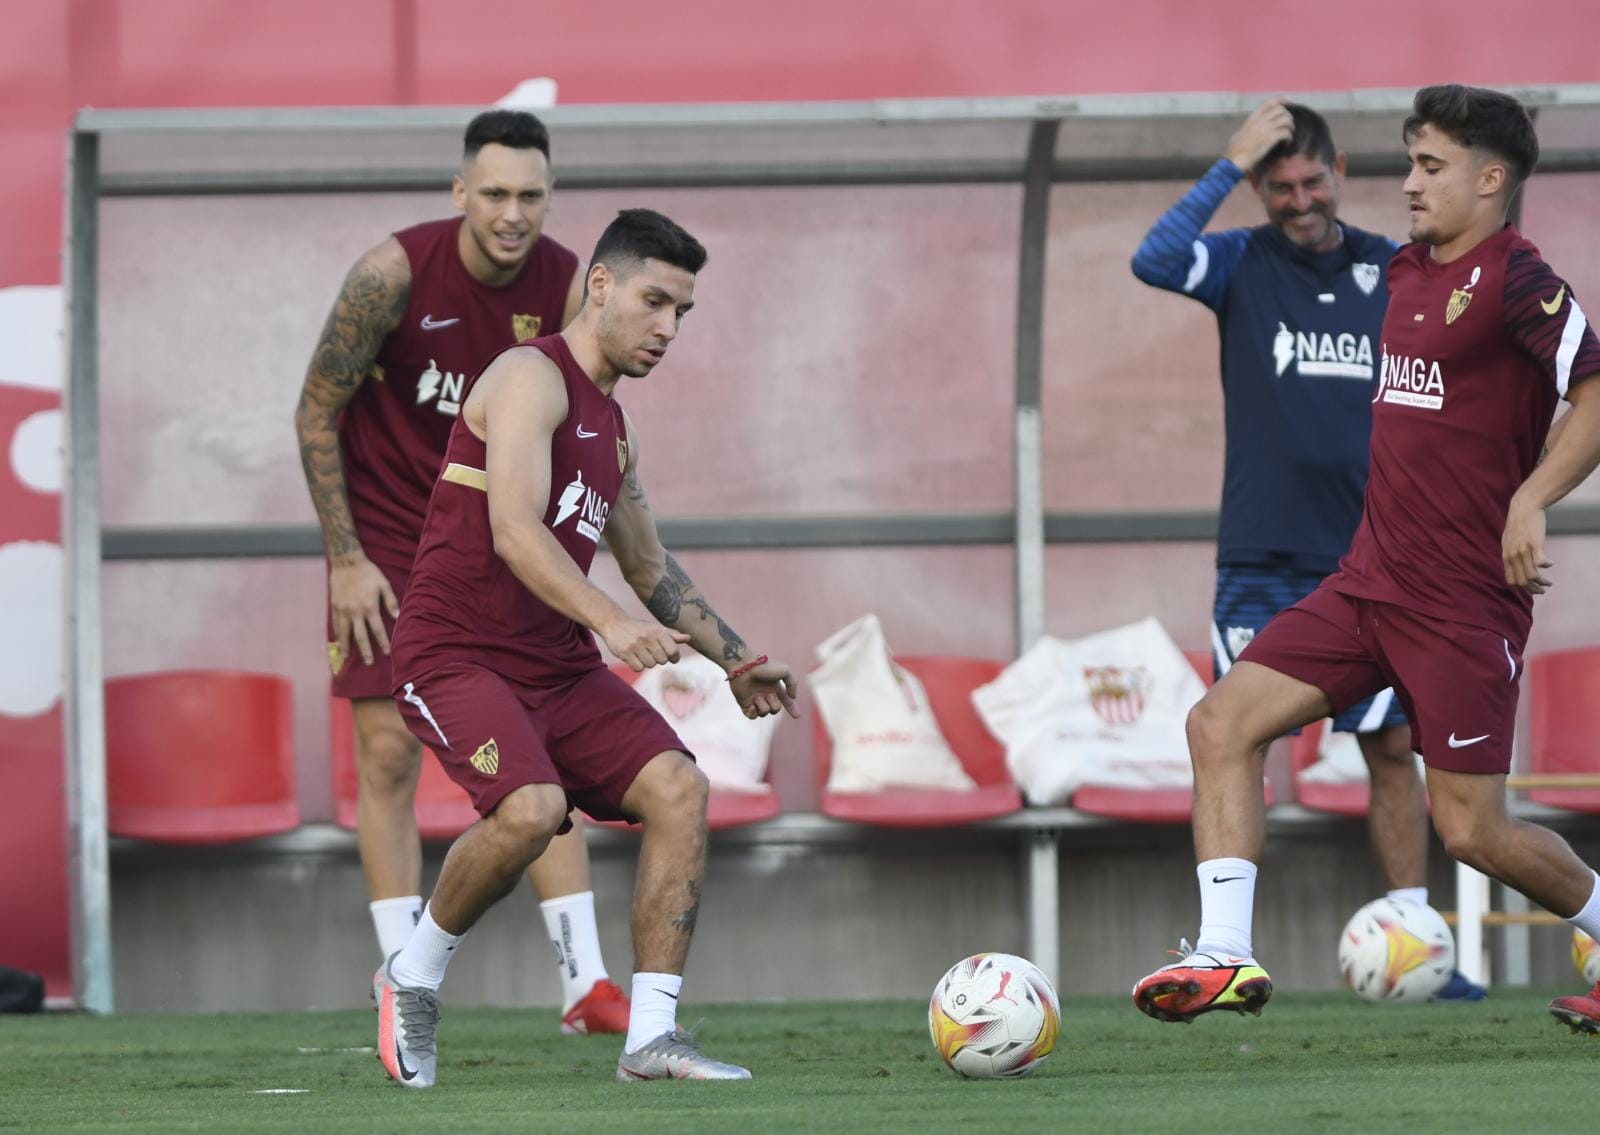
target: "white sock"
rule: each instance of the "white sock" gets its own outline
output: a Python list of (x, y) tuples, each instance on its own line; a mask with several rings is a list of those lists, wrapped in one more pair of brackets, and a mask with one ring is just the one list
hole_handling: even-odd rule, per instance
[(1593, 938), (1600, 940), (1600, 874), (1590, 871), (1595, 881), (1591, 894), (1583, 908), (1576, 914), (1567, 919), (1567, 921)]
[(1428, 906), (1428, 889), (1425, 885), (1420, 887), (1398, 888), (1387, 891), (1386, 897), (1392, 900), (1411, 903), (1423, 906)]
[(406, 944), (419, 920), (422, 908), (422, 900), (419, 894), (370, 902), (369, 906), (380, 949), (381, 959), (386, 960)]
[(455, 950), (464, 936), (450, 934), (441, 929), (433, 920), (430, 907), (424, 909), (411, 937), (395, 958), (390, 968), (394, 981), (401, 986), (437, 990), (442, 983), (446, 968)]
[(682, 975), (645, 972), (633, 974), (631, 989), (631, 1009), (628, 1034), (623, 1051), (630, 1054), (663, 1034), (675, 1030), (677, 1001), (682, 985)]
[(1256, 864), (1238, 858), (1219, 858), (1200, 863), (1197, 868), (1201, 900), (1201, 923), (1196, 948), (1200, 952), (1247, 957), (1252, 956), (1253, 897), (1257, 873)]
[(601, 953), (594, 909), (594, 896), (591, 890), (540, 902), (540, 908), (548, 934), (555, 949), (563, 990), (563, 1013), (592, 989), (595, 983), (608, 977)]

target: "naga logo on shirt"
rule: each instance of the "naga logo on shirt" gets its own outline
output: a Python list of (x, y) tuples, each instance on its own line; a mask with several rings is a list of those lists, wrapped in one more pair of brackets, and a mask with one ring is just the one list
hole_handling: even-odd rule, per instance
[(1369, 337), (1350, 333), (1300, 332), (1289, 329), (1285, 322), (1280, 321), (1272, 345), (1277, 375), (1282, 377), (1293, 362), (1297, 374), (1306, 377), (1322, 377), (1345, 378), (1371, 381), (1373, 377), (1373, 354)]
[(430, 359), (428, 367), (417, 378), (416, 405), (420, 406), (432, 399), (436, 399), (435, 407), (438, 412), (451, 416), (458, 416), (464, 392), (466, 375), (445, 371), (440, 371), (435, 360)]
[(1439, 410), (1443, 408), (1445, 389), (1439, 363), (1416, 357), (1389, 354), (1385, 343), (1383, 350), (1379, 394), (1372, 400), (1424, 409)]
[(576, 527), (579, 533), (594, 542), (598, 542), (609, 515), (610, 505), (593, 489), (584, 485), (581, 469), (573, 480), (565, 487), (557, 503), (557, 513), (551, 525), (554, 530), (574, 515), (578, 516)]

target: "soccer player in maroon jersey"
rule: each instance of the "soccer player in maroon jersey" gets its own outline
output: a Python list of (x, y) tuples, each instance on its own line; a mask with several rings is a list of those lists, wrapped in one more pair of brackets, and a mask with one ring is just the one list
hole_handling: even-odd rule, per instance
[[(475, 117), (466, 130), (461, 170), (452, 183), (455, 206), (464, 214), (399, 231), (364, 255), (349, 273), (315, 350), (295, 416), (307, 480), (322, 528), (329, 564), (328, 648), (335, 695), (352, 701), (359, 785), (357, 836), (382, 958), (403, 946), (420, 913), (421, 852), (413, 805), (423, 748), (404, 726), (391, 697), (389, 635), (417, 549), (429, 495), (472, 371), (499, 348), (564, 327), (582, 304), (583, 280), (576, 255), (542, 233), (551, 195), (548, 131), (535, 116), (520, 111), (492, 110)], [(627, 1026), (627, 999), (605, 972), (596, 929), (587, 852), (581, 830), (558, 837), (529, 872), (557, 958), (564, 993), (563, 1032), (620, 1032)]]
[[(1261, 752), (1276, 737), (1392, 685), (1401, 699), (1424, 761), (1435, 828), (1450, 855), (1524, 893), (1593, 936), (1600, 932), (1600, 879), (1555, 832), (1508, 816), (1505, 799), (1519, 686), (1534, 597), (1548, 589), (1544, 510), (1573, 490), (1600, 462), (1600, 383), (1600, 344), (1570, 287), (1506, 221), (1510, 202), (1537, 163), (1538, 143), (1530, 117), (1515, 99), (1499, 92), (1453, 85), (1419, 90), (1403, 131), (1412, 167), (1403, 188), (1411, 207), (1410, 240), (1391, 261), (1379, 390), (1374, 400), (1370, 471), (1362, 521), (1340, 568), (1312, 594), (1274, 619), (1190, 715), (1188, 733), (1195, 773), (1194, 828), (1201, 898), (1201, 933), (1187, 956), (1139, 981), (1133, 992), (1138, 1008), (1157, 1019), (1185, 1021), (1213, 1009), (1259, 1012), (1272, 992), (1270, 978), (1252, 956), (1253, 891), (1264, 835)], [(1559, 998), (1549, 1009), (1576, 1030), (1600, 1032), (1599, 986), (1586, 996)], [(1572, 405), (1555, 437), (1549, 427), (1561, 397)]]
[[(578, 806), (598, 818), (624, 817), (643, 824), (632, 924), (636, 967), (629, 1032), (617, 1068), (617, 1079), (748, 1079), (748, 1070), (707, 1058), (675, 1021), (682, 971), (699, 910), (706, 841), (707, 780), (666, 721), (601, 661), (594, 636), (637, 671), (676, 660), (685, 642), (727, 670), (730, 692), (750, 718), (794, 710), (795, 679), (787, 667), (752, 652), (661, 544), (640, 480), (638, 439), (613, 395), (621, 376), (648, 376), (676, 337), (707, 253), (691, 235), (659, 213), (634, 208), (621, 213), (601, 235), (587, 272), (587, 303), (565, 332), (509, 348), (485, 367), (453, 428), (393, 641), (396, 700), (411, 731), (432, 747), (484, 817), (453, 844), (427, 907), (406, 945), (379, 970), (379, 1054), (390, 1077), (409, 1087), (428, 1087), (435, 1081), (439, 985), (462, 935), (509, 890)], [(634, 619), (586, 577), (602, 535), (652, 620)]]

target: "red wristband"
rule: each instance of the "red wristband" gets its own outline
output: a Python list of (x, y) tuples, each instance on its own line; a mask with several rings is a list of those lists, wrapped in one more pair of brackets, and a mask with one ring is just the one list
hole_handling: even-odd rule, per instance
[(766, 664), (769, 660), (767, 655), (763, 654), (753, 660), (737, 668), (729, 673), (727, 678), (729, 682), (762, 665)]

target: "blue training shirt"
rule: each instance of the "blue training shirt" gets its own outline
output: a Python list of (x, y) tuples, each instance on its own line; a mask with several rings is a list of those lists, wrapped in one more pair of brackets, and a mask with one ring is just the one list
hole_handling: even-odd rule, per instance
[(1372, 396), (1381, 368), (1381, 330), (1387, 302), (1386, 274), (1396, 243), (1343, 224), (1341, 245), (1321, 254), (1300, 249), (1271, 224), (1212, 233), (1201, 232), (1244, 173), (1227, 158), (1220, 159), (1148, 232), (1132, 260), (1133, 273), (1145, 283), (1193, 297), (1213, 309), (1219, 325), (1225, 410), (1225, 465), (1217, 554), (1218, 565), (1278, 565), (1328, 574), (1347, 549), (1361, 517), (1368, 462)]

